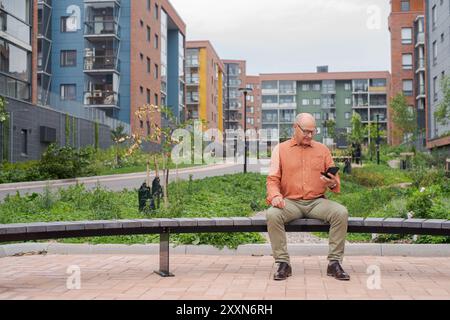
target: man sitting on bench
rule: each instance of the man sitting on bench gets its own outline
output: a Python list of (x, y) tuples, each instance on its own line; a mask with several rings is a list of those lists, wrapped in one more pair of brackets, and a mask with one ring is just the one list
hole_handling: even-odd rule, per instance
[(318, 219), (330, 223), (329, 240), (329, 247), (327, 275), (332, 276), (339, 280), (349, 280), (350, 276), (342, 269), (341, 264), (343, 259), (348, 220), (348, 210), (340, 204), (326, 199), (324, 195), (328, 187), (333, 192), (340, 193), (340, 180), (338, 175), (334, 176), (330, 174), (330, 180), (320, 174), (334, 165), (329, 149), (325, 145), (312, 140), (317, 131), (314, 117), (306, 112), (297, 116), (294, 125), (294, 136), (289, 140), (276, 146), (272, 153), (270, 169), (267, 181), (267, 203), (272, 205), (267, 214), (267, 225), (274, 258), (279, 267), (274, 276), (274, 280), (284, 280), (292, 274), (286, 239), (285, 225), (293, 220), (303, 218)]

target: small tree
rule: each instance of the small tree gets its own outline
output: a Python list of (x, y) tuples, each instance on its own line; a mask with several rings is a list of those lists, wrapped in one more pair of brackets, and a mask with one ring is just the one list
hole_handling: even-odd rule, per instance
[(441, 89), (443, 93), (443, 99), (440, 104), (439, 104), (435, 113), (436, 121), (442, 125), (446, 125), (449, 121), (450, 117), (450, 77), (448, 76), (444, 76), (441, 80)]
[(415, 134), (417, 129), (417, 114), (416, 110), (412, 107), (408, 106), (406, 98), (402, 93), (398, 93), (391, 101), (390, 106), (392, 110), (392, 121), (395, 125), (397, 129), (399, 129), (402, 134), (407, 137), (407, 142), (409, 141), (409, 137)]
[(115, 155), (116, 165), (119, 166), (120, 164), (120, 153), (119, 155), (120, 144), (124, 143), (128, 137), (126, 133), (124, 131), (124, 127), (120, 124), (116, 129), (112, 130), (111, 131), (111, 138), (115, 144), (115, 148), (116, 156)]
[(327, 131), (327, 136), (332, 138), (335, 139), (336, 139), (336, 122), (333, 120), (325, 120), (324, 125), (326, 127)]
[(351, 134), (350, 132), (349, 138), (350, 142), (356, 144), (362, 144), (364, 137), (363, 127), (360, 114), (356, 113), (353, 113), (351, 121), (352, 129)]

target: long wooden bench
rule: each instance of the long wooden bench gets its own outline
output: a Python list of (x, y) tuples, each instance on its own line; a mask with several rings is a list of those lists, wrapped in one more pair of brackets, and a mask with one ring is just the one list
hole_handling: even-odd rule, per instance
[[(191, 233), (244, 232), (267, 232), (267, 226), (265, 217), (244, 218), (239, 217), (235, 218), (188, 218), (166, 219), (124, 220), (100, 221), (86, 221), (64, 222), (5, 224), (0, 224), (0, 243), (8, 242), (53, 239), (121, 235), (154, 234), (160, 234), (160, 265), (159, 270), (155, 272), (164, 277), (173, 276), (170, 272), (169, 265), (169, 238), (171, 233)], [(403, 219), (399, 218), (360, 218), (350, 217), (348, 223), (348, 232), (355, 233), (401, 234), (450, 236), (450, 220)], [(286, 232), (329, 232), (329, 224), (313, 219), (298, 219), (286, 225)]]

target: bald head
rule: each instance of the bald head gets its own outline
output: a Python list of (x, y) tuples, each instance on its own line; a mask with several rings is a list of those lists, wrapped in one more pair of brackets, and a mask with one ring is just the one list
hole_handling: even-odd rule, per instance
[(303, 127), (309, 127), (313, 126), (314, 127), (316, 126), (316, 122), (314, 117), (311, 114), (307, 113), (300, 113), (302, 114), (298, 114), (296, 118), (296, 123)]

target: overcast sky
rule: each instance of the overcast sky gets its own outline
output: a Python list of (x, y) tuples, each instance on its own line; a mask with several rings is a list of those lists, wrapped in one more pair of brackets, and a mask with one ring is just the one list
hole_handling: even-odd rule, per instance
[(388, 0), (217, 0), (170, 0), (187, 25), (187, 40), (210, 40), (222, 59), (238, 59), (247, 60), (247, 74), (291, 72), (315, 72), (317, 65), (329, 65), (329, 72), (340, 71), (363, 71), (390, 70), (390, 36), (387, 23), (390, 8)]

